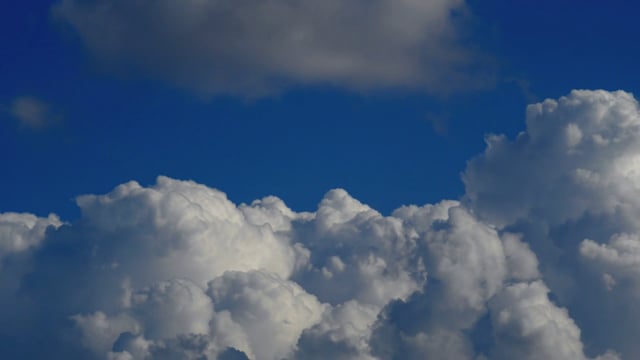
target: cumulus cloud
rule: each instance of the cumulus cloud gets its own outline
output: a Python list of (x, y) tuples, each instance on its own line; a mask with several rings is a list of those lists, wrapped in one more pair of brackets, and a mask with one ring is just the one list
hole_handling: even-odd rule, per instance
[(498, 359), (522, 359), (526, 360), (541, 359), (571, 359), (575, 360), (584, 359), (583, 345), (580, 339), (580, 330), (569, 317), (566, 309), (560, 309), (547, 299), (548, 290), (541, 282), (537, 281), (529, 284), (521, 283), (507, 287), (492, 300), (490, 304), (496, 344), (494, 351), (493, 358)]
[(640, 291), (640, 240), (638, 235), (616, 234), (607, 243), (601, 244), (589, 239), (584, 240), (581, 244), (579, 250), (582, 256), (601, 272), (602, 276), (603, 284), (608, 290), (612, 290), (620, 282), (627, 285), (631, 285), (633, 290)]
[(446, 0), (306, 1), (302, 0), (288, 1), (227, 0), (215, 1), (190, 0), (186, 1), (61, 0), (52, 8), (56, 17), (72, 26), (92, 54), (108, 68), (131, 69), (206, 94), (233, 94), (257, 96), (274, 92), (289, 86), (312, 84), (333, 85), (359, 90), (382, 88), (410, 87), (440, 93), (482, 86), (489, 80), (488, 61), (464, 46), (463, 36), (469, 13), (463, 0)]
[[(32, 259), (17, 288), (5, 289), (7, 299), (24, 298), (33, 306), (24, 311), (41, 315), (26, 319), (21, 335), (32, 341), (52, 341), (59, 347), (42, 351), (72, 358), (148, 359), (242, 357), (253, 359), (311, 358), (362, 359), (411, 358), (429, 354), (434, 357), (471, 358), (476, 352), (473, 339), (467, 335), (488, 311), (488, 304), (507, 282), (527, 280), (539, 276), (535, 256), (516, 234), (500, 235), (494, 228), (479, 221), (457, 201), (446, 201), (433, 205), (403, 207), (386, 217), (338, 188), (327, 193), (314, 213), (296, 213), (274, 196), (236, 206), (219, 191), (192, 182), (160, 177), (155, 185), (146, 188), (134, 182), (122, 184), (106, 195), (83, 195), (76, 200), (83, 213), (79, 220), (62, 227), (56, 218), (43, 219), (27, 216), (31, 229), (37, 223), (57, 225), (38, 236), (40, 246), (34, 248)], [(9, 216), (6, 221), (15, 227), (26, 221), (23, 217)]]
[(45, 236), (46, 231), (51, 227), (53, 229), (60, 227), (62, 223), (57, 215), (51, 214), (46, 218), (40, 218), (32, 214), (24, 213), (0, 213), (0, 261), (10, 254), (28, 251), (40, 245)]
[(446, 200), (433, 204), (404, 206), (386, 216), (338, 188), (327, 192), (314, 212), (295, 212), (273, 195), (247, 204), (234, 204), (221, 191), (193, 182), (160, 177), (150, 187), (129, 181), (102, 195), (84, 195), (77, 198), (82, 217), (66, 224), (53, 214), (44, 219), (30, 214), (0, 213), (0, 324), (0, 356), (4, 358), (129, 359), (315, 359), (370, 360), (435, 358), (472, 360), (535, 359), (634, 359), (640, 357), (640, 347), (632, 335), (640, 332), (640, 313), (636, 310), (640, 295), (640, 169), (640, 112), (633, 96), (625, 92), (575, 91), (565, 97), (529, 106), (526, 129), (514, 139), (492, 135), (485, 152), (470, 161), (464, 175), (467, 192), (460, 201)]
[(626, 208), (636, 207), (638, 202), (634, 195), (640, 186), (640, 173), (638, 169), (640, 158), (640, 119), (637, 102), (631, 94), (620, 91), (615, 92), (574, 90), (569, 95), (556, 100), (548, 99), (543, 102), (527, 107), (526, 131), (522, 132), (512, 141), (501, 135), (487, 136), (487, 148), (484, 154), (471, 160), (465, 173), (466, 197), (485, 218), (495, 225), (502, 226), (524, 219), (539, 219), (550, 225), (556, 225), (568, 221), (577, 221), (588, 212), (594, 215), (607, 215)]
[(317, 211), (311, 219), (294, 222), (294, 235), (304, 245), (308, 252), (306, 263), (292, 277), (301, 283), (321, 300), (336, 305), (352, 299), (364, 304), (381, 306), (394, 298), (404, 298), (421, 287), (426, 275), (417, 252), (417, 244), (414, 234), (407, 231), (400, 219), (393, 217), (384, 217), (376, 211), (354, 199), (345, 190), (331, 190), (322, 200)]
[(323, 305), (314, 296), (309, 294), (297, 284), (281, 279), (277, 275), (260, 272), (243, 273), (239, 272), (228, 272), (209, 283), (208, 293), (214, 303), (217, 310), (229, 312), (233, 321), (241, 327), (246, 337), (250, 348), (245, 353), (254, 354), (256, 359), (280, 359), (289, 357), (302, 331), (318, 322), (324, 309)]
[(319, 322), (315, 325), (306, 329), (299, 339), (295, 359), (324, 359), (329, 358), (339, 360), (355, 359), (370, 360), (375, 359), (370, 354), (369, 338), (371, 334), (371, 327), (377, 316), (379, 308), (372, 305), (363, 305), (354, 300), (351, 300), (331, 308), (327, 308)]
[[(467, 332), (476, 327), (481, 317), (487, 313), (487, 304), (508, 280), (509, 265), (502, 240), (494, 229), (477, 221), (470, 213), (455, 202), (444, 202), (435, 206), (401, 208), (393, 214), (409, 222), (421, 223), (415, 227), (424, 250), (426, 267), (429, 275), (427, 286), (406, 300), (399, 299), (388, 304), (378, 320), (371, 340), (375, 355), (381, 359), (424, 358), (472, 359), (475, 355), (473, 343)], [(531, 253), (522, 256), (536, 257)], [(431, 224), (423, 222), (430, 219)], [(524, 253), (528, 249), (520, 248)]]
[(640, 314), (632, 308), (638, 297), (635, 264), (640, 211), (640, 174), (638, 160), (640, 156), (640, 114), (638, 103), (633, 95), (625, 92), (575, 90), (557, 100), (548, 99), (527, 108), (526, 130), (512, 140), (500, 135), (488, 136), (486, 152), (470, 161), (464, 176), (466, 191), (464, 202), (483, 220), (505, 231), (516, 233), (535, 251), (545, 280), (558, 304), (567, 308), (581, 330), (590, 354), (603, 353), (609, 346), (622, 353), (624, 358), (640, 357), (640, 348), (625, 335), (639, 331)]

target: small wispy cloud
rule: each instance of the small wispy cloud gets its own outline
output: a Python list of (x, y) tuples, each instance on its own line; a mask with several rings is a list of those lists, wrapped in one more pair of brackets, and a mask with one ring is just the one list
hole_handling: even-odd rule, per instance
[(60, 115), (56, 113), (50, 104), (38, 98), (31, 96), (21, 96), (14, 99), (9, 106), (8, 111), (12, 117), (19, 121), (22, 126), (35, 130), (42, 130), (51, 126), (59, 122), (60, 118)]

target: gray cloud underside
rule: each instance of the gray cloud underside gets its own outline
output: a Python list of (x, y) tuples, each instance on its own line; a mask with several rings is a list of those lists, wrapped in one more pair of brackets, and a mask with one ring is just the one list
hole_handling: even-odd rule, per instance
[(62, 0), (52, 8), (56, 18), (72, 27), (98, 62), (110, 69), (135, 71), (170, 82), (206, 95), (227, 94), (250, 96), (262, 96), (296, 85), (334, 85), (360, 91), (391, 88), (415, 88), (434, 93), (443, 93), (482, 86), (491, 81), (489, 60), (464, 45), (462, 40), (469, 13), (463, 0), (331, 0), (319, 1), (297, 0), (290, 1), (232, 0), (139, 1), (117, 0)]
[(2, 358), (131, 359), (404, 359), (525, 360), (639, 359), (640, 347), (634, 336), (640, 331), (640, 185), (640, 114), (636, 99), (626, 92), (572, 91), (568, 96), (529, 106), (525, 130), (512, 141), (503, 136), (488, 136), (486, 151), (470, 161), (464, 174), (466, 193), (461, 200), (401, 207), (386, 217), (338, 188), (327, 193), (314, 212), (293, 212), (277, 197), (267, 197), (248, 204), (234, 204), (220, 191), (196, 183), (161, 177), (151, 187), (129, 182), (104, 195), (87, 195), (77, 198), (82, 218), (65, 224), (53, 214), (44, 219), (28, 214), (0, 213), (0, 345)]

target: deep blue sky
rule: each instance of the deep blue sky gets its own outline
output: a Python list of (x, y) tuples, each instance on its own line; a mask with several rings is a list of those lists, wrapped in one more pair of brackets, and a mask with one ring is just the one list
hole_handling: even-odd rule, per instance
[[(459, 177), (468, 159), (484, 149), (484, 133), (515, 134), (523, 128), (525, 105), (535, 99), (561, 96), (576, 88), (622, 89), (636, 93), (640, 83), (637, 8), (632, 2), (617, 0), (607, 2), (556, 0), (529, 1), (475, 0), (469, 3), (476, 17), (476, 32), (470, 38), (474, 45), (492, 57), (498, 69), (498, 83), (489, 89), (436, 97), (419, 91), (389, 91), (360, 94), (337, 88), (297, 87), (276, 96), (251, 100), (234, 97), (203, 98), (153, 79), (114, 76), (96, 67), (73, 32), (52, 19), (49, 9), (54, 1), (28, 1), (5, 4), (0, 15), (0, 102), (4, 109), (0, 116), (0, 211), (27, 211), (42, 215), (53, 211), (70, 220), (78, 215), (72, 198), (83, 193), (103, 193), (122, 182), (134, 179), (144, 184), (153, 183), (157, 175), (194, 180), (222, 190), (235, 202), (246, 202), (271, 194), (279, 196), (295, 210), (312, 210), (326, 190), (342, 186), (357, 198), (386, 213), (403, 204), (432, 202), (461, 196), (464, 189)], [(6, 109), (17, 96), (34, 96), (47, 101), (62, 118), (61, 124), (37, 132), (19, 125)], [(446, 119), (446, 132), (435, 132), (429, 118)]]

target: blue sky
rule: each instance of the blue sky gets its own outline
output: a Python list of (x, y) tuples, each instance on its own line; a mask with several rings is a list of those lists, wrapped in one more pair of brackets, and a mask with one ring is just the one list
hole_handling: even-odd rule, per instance
[[(234, 201), (245, 202), (270, 193), (285, 198), (294, 209), (311, 210), (324, 191), (341, 186), (386, 213), (406, 203), (424, 203), (443, 198), (457, 198), (464, 192), (459, 177), (467, 159), (482, 150), (484, 133), (514, 134), (523, 129), (525, 104), (536, 100), (564, 95), (573, 88), (595, 88), (636, 90), (638, 80), (636, 39), (639, 31), (633, 24), (637, 10), (631, 2), (615, 1), (609, 3), (562, 1), (517, 2), (492, 0), (471, 2), (475, 32), (467, 40), (495, 62), (496, 82), (482, 89), (437, 96), (415, 89), (372, 89), (363, 93), (335, 86), (294, 84), (277, 95), (248, 99), (241, 96), (202, 96), (142, 74), (115, 74), (99, 66), (87, 52), (71, 27), (51, 15), (51, 1), (14, 2), (2, 11), (2, 51), (0, 100), (7, 108), (14, 97), (33, 96), (49, 104), (62, 119), (57, 125), (38, 131), (23, 127), (6, 111), (2, 114), (0, 142), (4, 172), (0, 211), (32, 211), (44, 216), (50, 210), (72, 218), (77, 214), (72, 199), (80, 193), (104, 192), (117, 183), (132, 179), (149, 184), (160, 174), (196, 181), (225, 190)], [(431, 124), (434, 118), (447, 129), (438, 133)]]

